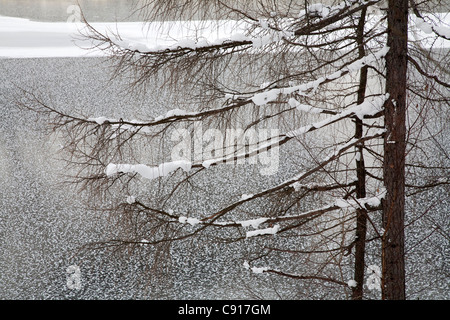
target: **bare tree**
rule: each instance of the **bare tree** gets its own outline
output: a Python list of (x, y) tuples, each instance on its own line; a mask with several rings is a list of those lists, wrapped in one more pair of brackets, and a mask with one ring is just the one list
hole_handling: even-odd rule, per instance
[[(325, 4), (302, 1), (152, 1), (141, 2), (136, 8), (149, 23), (149, 31), (179, 35), (180, 30), (195, 31), (169, 43), (153, 47), (125, 39), (120, 33), (96, 29), (86, 21), (87, 35), (97, 47), (109, 54), (115, 66), (114, 77), (130, 76), (130, 89), (167, 95), (167, 105), (176, 105), (157, 117), (148, 109), (143, 120), (127, 120), (125, 116), (72, 115), (62, 112), (33, 95), (23, 105), (52, 116), (52, 126), (64, 135), (68, 161), (78, 170), (72, 179), (110, 205), (106, 209), (118, 222), (119, 237), (90, 245), (92, 249), (106, 247), (137, 252), (150, 248), (155, 262), (166, 255), (173, 243), (189, 240), (202, 241), (242, 242), (251, 249), (242, 266), (254, 272), (273, 274), (285, 278), (323, 283), (356, 299), (364, 298), (364, 275), (371, 270), (373, 283), (386, 299), (405, 299), (404, 231), (405, 227), (405, 170), (408, 142), (420, 149), (407, 115), (407, 103), (424, 100), (430, 108), (448, 105), (448, 71), (439, 67), (442, 56), (420, 40), (408, 43), (409, 28), (426, 29), (433, 39), (448, 39), (445, 27), (424, 17), (421, 4), (405, 1), (330, 1)], [(407, 63), (433, 84), (433, 92), (419, 92), (420, 78), (407, 76)], [(381, 261), (381, 273), (367, 263), (368, 244)], [(245, 185), (246, 179), (226, 179), (246, 172), (258, 177), (260, 183)], [(421, 189), (449, 183), (441, 180), (417, 187)], [(214, 179), (214, 184), (199, 183), (198, 176)], [(408, 27), (408, 15), (411, 11), (418, 20)], [(197, 206), (197, 197), (208, 203), (206, 210)], [(237, 197), (233, 191), (241, 192), (243, 185), (249, 190)], [(288, 164), (281, 170), (278, 162), (280, 158)], [(258, 160), (267, 166), (258, 173)], [(416, 95), (407, 102), (408, 89)], [(224, 199), (221, 191), (232, 187)], [(191, 200), (179, 204), (180, 196)], [(416, 119), (427, 119), (420, 111)], [(169, 135), (179, 143), (174, 146)], [(163, 160), (170, 153), (170, 161)]]

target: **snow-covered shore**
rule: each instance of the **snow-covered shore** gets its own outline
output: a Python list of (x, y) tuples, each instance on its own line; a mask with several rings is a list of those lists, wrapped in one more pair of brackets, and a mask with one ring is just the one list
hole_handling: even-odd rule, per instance
[[(0, 16), (0, 58), (31, 58), (54, 57), (74, 57), (103, 56), (103, 52), (99, 50), (86, 50), (92, 47), (92, 43), (88, 40), (82, 38), (81, 34), (86, 32), (84, 23), (77, 22), (40, 22), (22, 18)], [(215, 42), (238, 35), (242, 35), (242, 30), (234, 23), (225, 21), (195, 22), (174, 22), (155, 22), (150, 25), (139, 22), (92, 22), (92, 26), (101, 32), (106, 32), (110, 35), (118, 33), (127, 45), (138, 45), (145, 48), (162, 48), (190, 40), (194, 40), (202, 43), (207, 42)], [(436, 48), (450, 48), (450, 41), (444, 38), (450, 36), (450, 13), (442, 13), (438, 16), (444, 23), (429, 25), (423, 20), (418, 20), (412, 17), (410, 22), (414, 25), (411, 29), (409, 40), (414, 41), (426, 38), (435, 29), (444, 35), (431, 44)], [(421, 45), (427, 45), (426, 41)], [(201, 30), (197, 29), (201, 26)]]
[[(22, 18), (0, 16), (0, 58), (32, 58), (55, 57), (97, 57), (105, 55), (101, 50), (89, 50), (92, 46), (91, 40), (86, 40), (82, 35), (86, 33), (86, 26), (80, 22), (40, 22)], [(149, 25), (142, 22), (94, 22), (90, 24), (98, 31), (113, 34), (118, 34), (127, 44), (138, 43), (147, 47), (163, 46), (173, 44), (177, 38), (192, 37), (192, 32), (196, 25), (195, 21), (186, 29), (179, 26), (184, 22), (174, 22), (156, 23)], [(207, 23), (206, 28), (204, 22), (200, 22), (203, 28), (202, 32), (195, 32), (195, 36), (210, 40), (224, 37), (231, 32), (230, 28), (235, 28), (234, 24), (223, 23), (219, 22), (220, 26), (218, 32), (216, 22)]]

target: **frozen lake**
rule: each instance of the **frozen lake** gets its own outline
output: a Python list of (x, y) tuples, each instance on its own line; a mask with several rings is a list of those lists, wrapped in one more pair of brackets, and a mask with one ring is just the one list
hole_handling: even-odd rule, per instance
[[(232, 255), (224, 254), (226, 248), (214, 244), (208, 245), (192, 244), (180, 251), (173, 260), (177, 267), (175, 272), (166, 274), (170, 278), (162, 285), (149, 284), (141, 275), (146, 266), (131, 256), (120, 259), (102, 251), (86, 253), (77, 253), (77, 249), (84, 244), (104, 238), (113, 230), (104, 214), (87, 210), (85, 199), (76, 189), (60, 184), (65, 164), (59, 160), (58, 143), (42, 132), (45, 119), (37, 122), (34, 114), (14, 108), (14, 97), (18, 95), (17, 86), (43, 93), (49, 103), (73, 110), (82, 110), (88, 115), (98, 115), (122, 110), (123, 105), (127, 106), (126, 112), (139, 112), (144, 105), (149, 113), (162, 114), (161, 104), (147, 96), (127, 96), (119, 94), (125, 84), (120, 81), (108, 84), (109, 73), (105, 71), (106, 62), (101, 58), (34, 58), (30, 59), (0, 59), (0, 269), (0, 299), (122, 299), (163, 298), (180, 299), (233, 298), (246, 296), (244, 291), (237, 289), (250, 274), (240, 275), (244, 270)], [(73, 290), (67, 286), (67, 268), (73, 264), (81, 269), (81, 290)], [(233, 251), (237, 256), (239, 248)]]

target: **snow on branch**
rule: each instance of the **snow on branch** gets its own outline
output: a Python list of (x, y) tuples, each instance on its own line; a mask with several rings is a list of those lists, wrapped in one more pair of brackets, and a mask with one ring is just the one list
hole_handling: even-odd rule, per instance
[[(158, 166), (148, 166), (144, 164), (117, 164), (111, 163), (106, 166), (105, 171), (106, 176), (109, 177), (119, 173), (130, 174), (138, 174), (143, 177), (151, 180), (168, 175), (180, 168), (186, 172), (194, 168), (207, 168), (214, 164), (223, 163), (233, 159), (248, 158), (261, 152), (265, 152), (271, 148), (278, 147), (301, 134), (320, 128), (349, 116), (356, 116), (360, 118), (369, 115), (373, 115), (380, 111), (387, 98), (387, 95), (375, 97), (371, 100), (362, 103), (314, 124), (294, 130), (285, 134), (270, 138), (264, 143), (259, 142), (257, 147), (251, 150), (237, 154), (228, 155), (224, 157), (204, 161), (201, 163), (192, 163), (191, 161), (181, 160), (171, 162), (163, 163)], [(320, 169), (328, 163), (339, 157), (341, 153), (360, 142), (369, 139), (377, 138), (383, 134), (385, 130), (379, 130), (372, 136), (366, 136), (360, 139), (353, 139), (339, 147), (336, 151), (325, 159), (316, 167), (307, 172), (301, 174), (275, 187), (249, 196), (243, 197), (236, 203), (228, 207), (225, 212), (229, 211), (236, 206), (248, 201), (258, 198), (287, 186), (295, 187), (301, 180)], [(223, 214), (218, 213), (210, 217), (211, 218)], [(103, 123), (103, 119), (98, 119), (94, 121), (99, 121)]]
[(416, 4), (412, 0), (411, 3), (413, 11), (415, 16), (412, 20), (416, 28), (420, 30), (426, 34), (430, 34), (433, 33), (442, 38), (446, 40), (450, 40), (450, 29), (448, 26), (444, 25), (442, 21), (434, 22), (430, 22), (427, 20), (434, 20), (428, 17), (423, 17), (419, 11)]
[(345, 118), (355, 116), (361, 119), (367, 116), (373, 116), (377, 114), (383, 110), (384, 104), (390, 95), (386, 94), (366, 100), (362, 103), (349, 108), (341, 112), (327, 118), (321, 121), (314, 123), (310, 125), (304, 126), (294, 130), (287, 133), (286, 134), (287, 137), (295, 137), (310, 131), (318, 129), (328, 125)]
[(381, 1), (372, 1), (350, 0), (346, 0), (334, 5), (328, 5), (320, 2), (309, 4), (306, 9), (301, 11), (299, 15), (299, 19), (304, 17), (321, 19), (332, 18), (333, 16), (337, 16), (348, 10), (350, 8), (360, 10), (362, 6), (373, 5)]
[[(149, 132), (148, 127), (179, 121), (194, 120), (215, 115), (241, 107), (250, 103), (260, 106), (265, 105), (277, 99), (281, 95), (289, 95), (295, 93), (305, 95), (309, 92), (315, 92), (318, 88), (321, 85), (345, 75), (350, 72), (358, 71), (364, 66), (373, 66), (388, 53), (389, 48), (386, 46), (375, 53), (366, 56), (353, 62), (341, 69), (329, 75), (303, 84), (287, 87), (270, 89), (254, 94), (249, 97), (242, 96), (234, 97), (232, 103), (220, 108), (211, 109), (197, 112), (189, 112), (184, 110), (178, 109), (169, 110), (166, 114), (157, 116), (151, 121), (124, 120), (122, 119), (118, 120), (102, 116), (88, 118), (86, 121), (99, 125), (108, 124), (123, 131), (127, 130), (134, 131)], [(316, 113), (325, 112), (320, 109), (307, 105), (303, 105), (291, 97), (288, 102), (291, 106), (305, 112)], [(354, 112), (358, 117), (370, 114), (367, 112), (374, 109), (365, 104), (354, 108), (350, 112)], [(299, 132), (307, 129), (303, 128), (296, 131)], [(341, 116), (348, 116), (344, 112)]]
[(192, 226), (194, 226), (200, 223), (201, 221), (199, 219), (190, 217), (180, 216), (178, 220), (179, 222), (183, 224), (187, 223), (191, 225)]
[[(282, 222), (303, 220), (317, 217), (329, 212), (342, 209), (351, 209), (355, 210), (359, 208), (372, 209), (378, 209), (381, 202), (385, 195), (385, 192), (382, 192), (373, 197), (368, 197), (354, 200), (338, 199), (332, 204), (319, 208), (293, 215), (284, 215), (276, 217), (262, 217), (253, 219), (237, 221), (222, 221), (220, 222), (208, 221), (208, 218), (194, 217), (187, 217), (183, 215), (177, 216), (171, 211), (167, 213), (160, 211), (154, 211), (169, 217), (170, 217), (172, 222), (177, 222), (183, 224), (188, 224), (192, 226), (202, 225), (202, 227), (223, 227), (246, 228), (252, 227), (254, 230), (246, 231), (245, 239), (246, 238), (269, 235), (274, 235), (283, 230), (280, 224)], [(261, 223), (262, 224), (274, 225), (266, 228), (260, 228)]]
[[(246, 220), (242, 220), (216, 221), (221, 217), (244, 203), (258, 198), (288, 186), (292, 186), (294, 180), (300, 180), (313, 173), (319, 168), (323, 167), (331, 158), (330, 157), (308, 172), (301, 174), (294, 178), (286, 182), (261, 192), (250, 197), (245, 197), (234, 203), (207, 217), (195, 217), (175, 214), (172, 210), (167, 211), (149, 208), (134, 198), (127, 197), (127, 204), (135, 206), (140, 206), (164, 217), (171, 223), (178, 223), (195, 227), (194, 231), (183, 235), (172, 240), (184, 239), (208, 227), (216, 227), (221, 228), (225, 227), (240, 228), (247, 228), (251, 227), (255, 230), (247, 230), (244, 238), (249, 238), (261, 236), (273, 235), (291, 229), (289, 225), (283, 228), (280, 223), (292, 221), (306, 221), (336, 210), (355, 210), (359, 208), (363, 208), (367, 210), (378, 210), (382, 200), (385, 195), (385, 190), (374, 196), (358, 199), (338, 199), (326, 206), (297, 214), (289, 215), (283, 215), (275, 217), (262, 217)], [(353, 140), (346, 144), (335, 155), (361, 142), (361, 139), (355, 140)], [(129, 171), (134, 172), (137, 170), (132, 168), (122, 167), (123, 171)], [(266, 228), (259, 227), (264, 223), (270, 226)], [(363, 139), (367, 139), (370, 137), (364, 137)], [(112, 173), (117, 170), (111, 170)], [(158, 243), (159, 241), (153, 242)]]
[(244, 261), (243, 266), (246, 269), (256, 274), (268, 273), (272, 273), (286, 277), (295, 279), (308, 280), (319, 280), (333, 283), (345, 286), (349, 286), (349, 282), (345, 282), (328, 277), (315, 275), (297, 274), (287, 273), (280, 270), (267, 267), (251, 267), (248, 261)]
[(256, 218), (258, 219), (253, 219), (242, 221), (238, 221), (237, 223), (241, 225), (241, 226), (245, 228), (251, 226), (255, 229), (257, 229), (259, 226), (261, 224), (268, 221), (267, 220), (270, 218)]
[[(152, 55), (158, 56), (163, 55), (183, 55), (195, 52), (199, 53), (221, 51), (238, 47), (257, 48), (300, 34), (306, 34), (305, 28), (310, 32), (311, 24), (294, 31), (284, 30), (270, 26), (265, 18), (254, 21), (204, 21), (152, 22), (150, 26), (155, 29), (154, 34), (158, 29), (179, 30), (174, 34), (169, 35), (173, 40), (155, 39), (153, 43), (126, 39), (117, 34), (108, 35), (107, 31), (102, 33), (96, 30), (90, 25), (88, 25), (93, 38), (109, 44), (111, 49), (147, 56)], [(342, 20), (342, 14), (348, 10), (351, 6), (361, 1), (355, 0), (351, 1), (347, 0), (336, 6), (326, 6), (322, 4), (314, 4), (307, 7), (308, 14), (313, 14), (322, 18), (330, 18), (330, 25), (338, 17)], [(365, 6), (379, 2), (377, 1), (363, 1), (360, 5)], [(192, 29), (197, 31), (190, 36), (184, 34)], [(322, 22), (314, 29), (320, 29), (324, 27)], [(227, 35), (223, 37), (212, 38), (216, 34)], [(254, 35), (250, 35), (250, 30), (255, 27)], [(352, 9), (356, 12), (361, 9)], [(300, 13), (300, 19), (304, 13)]]
[(99, 125), (109, 125), (114, 129), (118, 129), (125, 132), (127, 130), (135, 132), (138, 130), (145, 133), (150, 132), (149, 127), (180, 121), (197, 120), (210, 116), (216, 115), (250, 104), (251, 101), (238, 100), (238, 101), (223, 107), (194, 112), (189, 112), (178, 108), (169, 110), (165, 114), (156, 116), (152, 120), (146, 121), (119, 119), (110, 118), (102, 116), (96, 117), (92, 117), (85, 119), (77, 119), (84, 122), (88, 122)]
[(344, 209), (351, 208), (355, 209), (360, 208), (370, 209), (373, 208), (379, 208), (381, 204), (381, 200), (385, 197), (386, 193), (386, 191), (384, 190), (377, 195), (373, 197), (369, 197), (357, 199), (340, 199), (336, 200), (335, 205), (336, 205), (340, 208)]
[(245, 269), (251, 270), (254, 273), (261, 273), (265, 272), (269, 270), (269, 268), (265, 267), (250, 267), (250, 266), (248, 262), (249, 261), (245, 261), (243, 265)]
[(318, 18), (317, 22), (311, 24), (307, 24), (305, 27), (297, 29), (294, 33), (296, 36), (309, 35), (314, 32), (327, 27), (347, 17), (350, 17), (364, 8), (374, 5), (380, 2), (381, 0), (366, 1), (364, 0), (346, 0), (335, 6), (329, 6), (319, 3), (309, 5), (306, 11), (300, 14), (299, 18), (303, 18), (307, 16), (311, 18)]
[(263, 229), (259, 229), (251, 231), (247, 231), (246, 236), (247, 238), (256, 236), (272, 234), (273, 235), (277, 233), (279, 231), (280, 227), (279, 225), (275, 225), (274, 227), (271, 227)]
[[(359, 139), (354, 138), (342, 145), (311, 169), (281, 183), (277, 185), (248, 196), (242, 197), (236, 202), (232, 203), (220, 211), (198, 220), (200, 221), (212, 223), (220, 217), (244, 203), (260, 198), (287, 187), (296, 187), (299, 182), (318, 171), (331, 162), (338, 158), (347, 150), (357, 145), (361, 142), (381, 137), (386, 130), (380, 129), (375, 134), (364, 136)], [(143, 164), (110, 164), (106, 167), (105, 172), (107, 178), (119, 173), (124, 173), (139, 174), (143, 177), (149, 179), (154, 179), (160, 177), (166, 176), (180, 168), (187, 172), (194, 168), (202, 168), (205, 164), (193, 164), (192, 162), (183, 160), (164, 163), (158, 166), (151, 167)], [(259, 225), (264, 221), (248, 222), (250, 225), (254, 223)], [(290, 137), (285, 137), (284, 142), (295, 136), (293, 135)], [(341, 202), (341, 206), (337, 205), (331, 209), (344, 206)]]
[[(334, 152), (317, 163), (318, 164), (305, 172), (303, 172), (279, 184), (261, 191), (252, 195), (252, 197), (245, 199), (241, 199), (238, 201), (230, 204), (221, 210), (200, 220), (211, 223), (215, 221), (237, 207), (247, 202), (266, 196), (287, 187), (292, 187), (296, 183), (312, 175), (322, 169), (328, 164), (340, 157), (345, 152), (349, 149), (365, 141), (381, 137), (385, 133), (385, 129), (381, 129), (372, 135), (367, 135), (357, 139), (355, 138), (337, 148)], [(333, 207), (327, 207), (327, 210), (335, 210), (338, 206)]]
[(188, 161), (182, 160), (177, 161), (169, 162), (161, 164), (155, 167), (151, 167), (143, 164), (138, 164), (134, 165), (130, 164), (108, 164), (105, 170), (105, 174), (109, 177), (116, 174), (121, 173), (129, 173), (133, 174), (138, 173), (143, 177), (151, 180), (160, 177), (166, 176), (180, 168), (185, 171), (189, 171), (191, 169), (192, 163)]
[[(269, 218), (261, 218), (244, 221), (240, 221), (239, 224), (243, 226), (253, 225), (256, 229), (261, 223), (271, 223), (271, 224), (285, 221), (296, 220), (300, 220), (321, 215), (325, 213), (340, 209), (353, 209), (355, 210), (360, 208), (369, 209), (378, 209), (385, 195), (385, 191), (383, 191), (373, 197), (369, 197), (358, 199), (354, 199), (350, 200), (346, 199), (338, 199), (333, 203), (324, 207), (304, 212), (294, 215), (286, 215)], [(247, 237), (269, 234), (275, 234), (280, 230), (280, 226), (278, 224), (271, 228), (259, 229), (247, 232)], [(235, 226), (237, 224), (233, 222), (220, 223), (221, 226), (231, 225)], [(254, 221), (258, 222), (255, 227)]]
[[(281, 222), (288, 221), (302, 220), (310, 218), (319, 216), (328, 212), (330, 212), (342, 208), (334, 203), (329, 205), (316, 209), (304, 212), (294, 215), (284, 215), (276, 217), (269, 217), (271, 218), (264, 217), (241, 221), (230, 221), (210, 222), (205, 218), (198, 220), (203, 224), (212, 226), (223, 227), (241, 227), (245, 228), (252, 227), (256, 230), (246, 232), (246, 238), (251, 237), (263, 235), (275, 234), (279, 231), (282, 231), (279, 224), (276, 224)], [(260, 228), (260, 224), (275, 224), (273, 227), (265, 228)]]
[(248, 148), (251, 150), (238, 153), (234, 153), (226, 155), (216, 158), (203, 161), (201, 165), (205, 168), (209, 168), (211, 165), (215, 165), (221, 163), (226, 163), (232, 161), (236, 161), (242, 159), (249, 159), (263, 152), (265, 152), (272, 148), (278, 147), (288, 141), (284, 135), (279, 136), (271, 137), (264, 141), (258, 142), (256, 148)]
[[(384, 196), (383, 192), (373, 197), (349, 200), (350, 199), (338, 199), (333, 203), (323, 207), (293, 215), (286, 215), (275, 217), (260, 217), (248, 220), (228, 221), (218, 221), (218, 219), (245, 203), (274, 193), (287, 187), (296, 187), (299, 182), (321, 169), (329, 163), (337, 158), (347, 150), (364, 141), (377, 138), (383, 135), (384, 130), (380, 130), (373, 135), (351, 140), (341, 146), (311, 169), (281, 183), (251, 195), (247, 195), (208, 216), (189, 217), (174, 214), (173, 211), (167, 212), (159, 210), (148, 208), (134, 198), (130, 201), (127, 197), (127, 203), (131, 205), (141, 206), (167, 218), (172, 222), (191, 225), (193, 227), (199, 226), (200, 228), (213, 227), (225, 227), (246, 228), (251, 227), (257, 230), (250, 230), (246, 232), (246, 238), (258, 236), (273, 235), (284, 230), (279, 223), (290, 221), (296, 221), (314, 218), (335, 210), (364, 208), (368, 210), (377, 210)], [(192, 166), (191, 162), (181, 161), (176, 162), (166, 163), (157, 167), (150, 167), (143, 165), (120, 165), (110, 164), (106, 169), (106, 174), (109, 176), (119, 173), (137, 173), (147, 178), (152, 179), (166, 175), (180, 168), (188, 172)], [(267, 228), (259, 228), (263, 224), (273, 225)]]
[(264, 105), (276, 100), (281, 95), (289, 95), (297, 92), (302, 95), (306, 95), (310, 91), (315, 91), (321, 85), (345, 75), (351, 72), (358, 71), (365, 66), (373, 66), (382, 58), (386, 55), (390, 48), (386, 46), (375, 53), (370, 54), (359, 59), (346, 66), (342, 69), (335, 72), (327, 76), (318, 78), (319, 79), (302, 84), (288, 87), (271, 89), (254, 95), (251, 98), (254, 104), (259, 106)]
[[(203, 166), (207, 168), (211, 165), (224, 162), (228, 160), (247, 158), (281, 144), (294, 137), (304, 133), (318, 129), (347, 117), (356, 116), (361, 119), (368, 116), (373, 116), (382, 110), (382, 107), (387, 98), (386, 94), (365, 101), (361, 104), (349, 108), (341, 112), (334, 112), (334, 115), (324, 120), (291, 131), (277, 137), (272, 137), (268, 141), (249, 152), (220, 158), (207, 160), (203, 162)], [(154, 120), (148, 122), (133, 120), (113, 119), (102, 116), (88, 118), (85, 121), (101, 125), (108, 124), (114, 129), (118, 129), (122, 131), (128, 130), (134, 132), (138, 130), (144, 133), (149, 133), (152, 126), (179, 121), (194, 120), (207, 116), (211, 116), (237, 108), (249, 103), (250, 100), (245, 101), (243, 100), (229, 106), (197, 112), (188, 112), (184, 110), (177, 109), (169, 110), (166, 114), (155, 117)], [(299, 111), (311, 113), (331, 113), (326, 110), (321, 109), (308, 105), (301, 104), (293, 98), (289, 98), (288, 104)], [(273, 89), (271, 94), (265, 95), (267, 92), (263, 93), (265, 97), (278, 95), (277, 89)], [(255, 98), (252, 98), (253, 103)]]
[(120, 127), (123, 130), (133, 130), (133, 127), (140, 127), (153, 125), (167, 122), (185, 118), (195, 117), (199, 117), (203, 115), (201, 112), (188, 112), (184, 110), (176, 108), (168, 111), (165, 115), (161, 115), (157, 116), (151, 121), (126, 120), (122, 119), (108, 118), (103, 116), (95, 117), (88, 118), (87, 121), (97, 123), (98, 125), (109, 124), (114, 128)]
[[(264, 20), (244, 19), (237, 21), (229, 20), (175, 21), (153, 22), (149, 24), (147, 33), (137, 38), (133, 36), (129, 39), (121, 36), (118, 29), (115, 33), (109, 30), (101, 30), (83, 20), (86, 26), (84, 36), (93, 42), (93, 47), (116, 56), (121, 57), (118, 69), (146, 67), (145, 74), (155, 72), (165, 65), (178, 65), (181, 59), (188, 58), (189, 64), (203, 61), (203, 58), (213, 59), (222, 57), (226, 53), (242, 52), (248, 50), (257, 49), (289, 38), (310, 35), (314, 32), (330, 26), (346, 17), (350, 17), (365, 7), (378, 3), (380, 0), (367, 1), (355, 0), (344, 0), (338, 6), (329, 7), (317, 4), (309, 6), (308, 10), (323, 17), (316, 22), (309, 19), (299, 23), (301, 16), (291, 21), (292, 25), (287, 28), (280, 28), (270, 25)], [(151, 38), (147, 39), (150, 34)]]
[[(250, 35), (249, 31), (254, 24), (243, 21), (207, 21), (190, 21), (168, 22), (163, 23), (157, 22), (152, 22), (150, 26), (155, 34), (159, 32), (155, 30), (167, 28), (171, 30), (176, 30), (175, 34), (170, 35), (171, 40), (161, 38), (156, 38), (151, 41), (126, 39), (118, 34), (108, 35), (108, 32), (102, 32), (95, 30), (91, 25), (87, 25), (93, 38), (108, 45), (105, 48), (117, 53), (117, 51), (126, 53), (137, 54), (140, 56), (153, 56), (157, 57), (168, 56), (179, 58), (193, 53), (198, 54), (208, 53), (209, 54), (217, 52), (222, 53), (227, 50), (231, 50), (239, 48), (258, 48), (281, 40), (287, 37), (294, 36), (292, 32), (270, 28), (265, 28), (265, 24), (259, 23), (255, 35)], [(265, 31), (260, 36), (257, 31)]]
[(450, 40), (450, 28), (447, 27), (443, 25), (434, 25), (426, 21), (424, 18), (420, 17), (416, 17), (414, 21), (416, 27), (422, 31), (426, 34), (429, 34), (434, 33), (438, 36), (443, 38), (447, 40)]
[(227, 38), (222, 38), (210, 41), (203, 39), (197, 41), (190, 38), (181, 39), (171, 44), (165, 45), (161, 45), (147, 46), (146, 44), (134, 41), (130, 41), (121, 39), (111, 39), (112, 43), (117, 47), (123, 50), (133, 52), (142, 55), (161, 55), (178, 54), (183, 55), (192, 52), (209, 52), (230, 49), (242, 46), (250, 46), (255, 45), (255, 40), (241, 33), (237, 33)]
[(306, 8), (306, 10), (300, 13), (299, 18), (307, 15), (311, 17), (322, 18), (322, 19), (336, 15), (349, 8), (357, 4), (364, 6), (376, 4), (378, 1), (345, 0), (336, 5), (328, 5), (321, 3), (317, 3), (309, 4)]

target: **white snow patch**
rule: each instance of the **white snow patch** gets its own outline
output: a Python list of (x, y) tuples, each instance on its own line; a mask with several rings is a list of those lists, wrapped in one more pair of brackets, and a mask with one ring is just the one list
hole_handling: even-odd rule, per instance
[(359, 162), (360, 160), (361, 162), (361, 154), (362, 150), (361, 152), (358, 150), (356, 150), (355, 153), (355, 160)]
[(280, 227), (279, 225), (275, 225), (274, 227), (270, 228), (260, 229), (252, 231), (248, 231), (246, 234), (246, 236), (247, 238), (261, 235), (265, 235), (270, 234), (275, 235), (278, 231)]
[(180, 223), (185, 224), (187, 223), (193, 226), (194, 226), (200, 223), (201, 222), (200, 220), (196, 218), (193, 218), (182, 216), (178, 219)]
[(276, 100), (280, 93), (280, 90), (278, 89), (273, 89), (275, 90), (270, 90), (265, 92), (259, 93), (254, 95), (251, 100), (257, 105), (259, 106), (264, 105), (272, 101)]
[(206, 169), (210, 167), (210, 165), (216, 163), (217, 161), (213, 159), (209, 159), (211, 160), (207, 160), (203, 161), (202, 166), (206, 168)]
[(351, 206), (349, 201), (347, 201), (343, 199), (338, 199), (335, 201), (335, 205), (341, 208), (346, 208)]
[(286, 136), (291, 137), (295, 137), (303, 134), (314, 128), (318, 129), (330, 124), (336, 121), (347, 117), (355, 114), (358, 118), (362, 119), (366, 116), (371, 116), (381, 111), (383, 107), (385, 102), (389, 96), (388, 94), (384, 94), (367, 100), (360, 104), (346, 109), (346, 110), (310, 125), (305, 126), (286, 133)]
[(335, 205), (341, 208), (347, 208), (352, 207), (354, 208), (370, 206), (371, 207), (377, 207), (381, 204), (381, 200), (384, 198), (386, 191), (384, 190), (381, 192), (373, 197), (369, 197), (358, 199), (352, 200), (354, 199), (343, 200), (345, 199), (338, 199), (335, 201)]
[[(103, 116), (101, 116), (99, 117), (86, 119), (89, 121), (93, 121), (100, 125), (104, 124), (107, 121), (111, 121), (111, 120)], [(115, 120), (112, 121), (115, 122)]]
[(437, 34), (449, 40), (450, 40), (450, 28), (442, 25), (437, 25), (439, 26), (435, 26), (434, 29)]
[(134, 196), (128, 196), (126, 200), (128, 204), (132, 204), (135, 203), (136, 200)]
[(433, 31), (433, 30), (430, 24), (427, 23), (423, 18), (417, 17), (416, 18), (414, 22), (415, 22), (415, 26), (421, 30), (425, 33), (427, 34), (431, 34)]
[(299, 111), (309, 113), (318, 113), (322, 112), (322, 110), (318, 108), (316, 108), (310, 105), (302, 104), (295, 99), (294, 98), (290, 98), (288, 101), (288, 102), (290, 106), (295, 108)]
[(325, 18), (330, 14), (331, 8), (320, 3), (315, 3), (317, 4), (310, 4), (312, 5), (308, 6), (308, 10), (311, 14), (313, 13), (318, 15), (319, 17), (324, 18)]
[(267, 271), (268, 269), (269, 271), (268, 267), (252, 267), (251, 270), (253, 273), (260, 274)]
[(349, 280), (347, 283), (349, 287), (355, 287), (357, 286), (357, 282), (356, 281), (352, 279), (353, 280)]
[(250, 267), (248, 261), (244, 261), (243, 265), (245, 269), (250, 270), (254, 273), (260, 274), (270, 269), (266, 267)]
[(254, 219), (242, 221), (238, 221), (238, 223), (242, 225), (242, 227), (247, 227), (251, 226), (256, 229), (256, 228), (260, 227), (258, 226), (268, 220), (268, 218), (257, 218), (259, 219)]
[(184, 110), (178, 109), (172, 109), (174, 110), (169, 110), (166, 114), (166, 118), (172, 117), (175, 116), (183, 116), (187, 114), (188, 113)]
[(163, 163), (156, 167), (152, 167), (142, 164), (138, 164), (134, 165), (130, 164), (115, 164), (111, 163), (106, 167), (105, 172), (107, 176), (111, 176), (118, 173), (138, 173), (143, 177), (151, 180), (160, 177), (166, 176), (180, 168), (187, 172), (191, 169), (192, 165), (191, 161), (181, 160), (171, 162)]
[(241, 200), (243, 200), (244, 201), (253, 197), (253, 194), (242, 194), (242, 195), (240, 199)]

